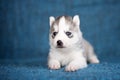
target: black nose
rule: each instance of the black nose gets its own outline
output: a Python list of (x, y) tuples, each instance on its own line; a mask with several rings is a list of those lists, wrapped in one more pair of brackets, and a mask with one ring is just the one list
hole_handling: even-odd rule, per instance
[(63, 46), (63, 42), (60, 40), (57, 41), (57, 46)]

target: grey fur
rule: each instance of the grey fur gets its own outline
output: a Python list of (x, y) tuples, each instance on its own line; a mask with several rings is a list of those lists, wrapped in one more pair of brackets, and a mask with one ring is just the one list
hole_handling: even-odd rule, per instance
[(52, 24), (50, 31), (50, 33), (54, 32), (54, 28), (53, 27), (54, 25), (58, 25), (61, 18), (64, 17), (67, 24), (70, 25), (70, 30), (77, 30), (75, 27), (75, 22), (74, 24), (71, 16), (58, 16)]

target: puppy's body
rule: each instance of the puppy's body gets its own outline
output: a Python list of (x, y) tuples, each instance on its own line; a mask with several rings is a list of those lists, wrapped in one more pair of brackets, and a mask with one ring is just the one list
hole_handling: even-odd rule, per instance
[(93, 48), (90, 43), (87, 42), (82, 36), (82, 32), (80, 30), (79, 25), (80, 27), (80, 23), (79, 16), (77, 15), (73, 17), (73, 20), (72, 17), (68, 16), (62, 16), (55, 19), (54, 17), (50, 17), (50, 36), (49, 34), (50, 42), (50, 50), (48, 60), (48, 65), (50, 69), (58, 69), (62, 66), (66, 66), (65, 70), (68, 71), (73, 71), (87, 67), (87, 61), (91, 62), (92, 63), (99, 63), (99, 61), (96, 56), (93, 50)]

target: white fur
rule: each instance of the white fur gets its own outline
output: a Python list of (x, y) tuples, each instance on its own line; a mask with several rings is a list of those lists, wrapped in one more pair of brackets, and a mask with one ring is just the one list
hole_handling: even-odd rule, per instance
[[(73, 38), (68, 38), (68, 36), (66, 36), (65, 31), (68, 31), (70, 27), (70, 25), (66, 23), (64, 15), (63, 17), (61, 17), (58, 25), (55, 25), (53, 26), (56, 32), (58, 32), (58, 33), (54, 39), (53, 40), (50, 33), (50, 49), (48, 61), (48, 67), (51, 69), (58, 69), (62, 66), (66, 66), (65, 70), (68, 71), (73, 71), (87, 67), (87, 60), (88, 60), (92, 63), (99, 63), (99, 61), (94, 53), (92, 46), (85, 40), (84, 39), (82, 36), (82, 34), (80, 30), (77, 31), (79, 32), (71, 31), (73, 35)], [(73, 21), (76, 25), (75, 24), (75, 28), (79, 29), (80, 21), (79, 16), (77, 15), (73, 17)], [(56, 44), (58, 40), (60, 40), (63, 42), (63, 46), (66, 48), (56, 48), (57, 44)], [(55, 18), (54, 17), (50, 17), (50, 27), (55, 20)], [(81, 46), (83, 47), (80, 47)]]
[(52, 26), (52, 24), (55, 20), (56, 19), (52, 16), (49, 18), (50, 22), (50, 26)]
[(78, 27), (80, 24), (80, 20), (78, 15), (76, 15), (73, 17), (73, 21)]

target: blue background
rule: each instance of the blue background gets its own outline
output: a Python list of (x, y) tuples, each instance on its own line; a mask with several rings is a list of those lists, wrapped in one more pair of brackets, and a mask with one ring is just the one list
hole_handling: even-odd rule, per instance
[[(72, 79), (71, 74), (72, 75), (76, 77), (72, 78), (75, 79), (79, 79), (80, 75), (75, 76), (76, 74), (82, 73), (82, 77), (85, 79), (91, 79), (91, 80), (99, 78), (104, 79), (107, 77), (107, 79), (119, 79), (120, 77), (118, 77), (120, 73), (120, 19), (120, 0), (0, 0), (0, 70), (3, 72), (0, 72), (0, 79), (8, 79), (12, 80), (17, 79), (21, 80), (26, 79), (30, 80), (48, 79), (48, 78), (53, 80), (56, 79), (55, 75), (58, 75), (62, 73), (63, 74), (59, 76), (56, 78), (62, 79), (61, 76), (64, 79)], [(75, 75), (71, 73), (66, 76), (66, 73), (63, 73), (64, 69), (59, 70), (54, 72), (51, 74), (47, 68), (47, 58), (49, 50), (49, 16), (54, 16), (56, 17), (62, 15), (68, 15), (72, 16), (77, 15), (75, 14), (80, 15), (81, 22), (81, 26), (80, 27), (84, 37), (94, 46), (96, 54), (97, 54), (99, 59), (100, 59), (101, 63), (97, 65), (91, 64), (87, 71), (87, 69), (86, 69), (82, 71), (81, 70), (75, 73)], [(87, 77), (92, 75), (83, 75), (87, 73), (95, 73), (94, 77), (89, 78)], [(111, 77), (112, 74), (116, 75), (116, 77), (112, 78)], [(108, 72), (108, 77), (103, 74), (107, 74)], [(40, 78), (41, 74), (44, 78)], [(16, 76), (13, 75), (17, 72)], [(24, 73), (26, 74), (24, 75), (20, 75)], [(47, 77), (43, 75), (45, 75), (46, 73)], [(109, 70), (113, 70), (112, 72)], [(100, 71), (103, 70), (103, 72)], [(115, 67), (118, 66), (117, 68)], [(103, 76), (102, 78), (100, 77)]]

